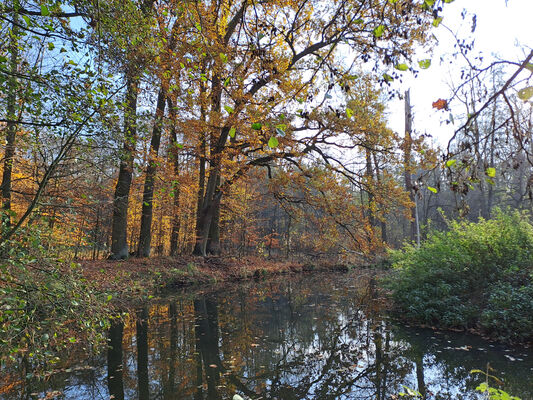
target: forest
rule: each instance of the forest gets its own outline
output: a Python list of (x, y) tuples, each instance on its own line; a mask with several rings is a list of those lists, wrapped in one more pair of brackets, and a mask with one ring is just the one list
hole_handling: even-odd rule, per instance
[[(517, 58), (504, 58), (476, 51), (475, 40), (477, 17), (464, 0), (194, 0), (0, 0), (0, 199), (0, 378), (13, 362), (22, 360), (24, 371), (40, 368), (77, 343), (105, 344), (106, 331), (127, 313), (125, 303), (151, 299), (161, 287), (227, 279), (232, 273), (240, 279), (261, 276), (279, 268), (299, 271), (379, 268), (379, 284), (394, 308), (415, 324), (466, 330), (509, 343), (531, 343), (533, 298), (533, 137), (533, 48), (522, 44)], [(411, 98), (419, 76), (435, 72), (435, 80), (443, 80), (437, 65), (452, 64), (456, 77), (448, 82), (448, 92), (433, 95), (431, 120), (436, 133), (417, 127), (420, 116)], [(434, 56), (437, 30), (446, 30), (453, 43), (445, 57)], [(453, 7), (463, 9), (460, 20), (447, 21), (446, 12)], [(403, 129), (391, 128), (391, 112), (402, 116)]]

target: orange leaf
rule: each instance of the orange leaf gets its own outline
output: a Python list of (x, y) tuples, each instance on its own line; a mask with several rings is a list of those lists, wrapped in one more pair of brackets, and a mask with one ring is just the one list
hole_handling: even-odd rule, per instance
[(447, 100), (443, 99), (440, 99), (432, 103), (432, 107), (438, 109), (438, 110), (447, 109), (448, 103), (447, 105)]

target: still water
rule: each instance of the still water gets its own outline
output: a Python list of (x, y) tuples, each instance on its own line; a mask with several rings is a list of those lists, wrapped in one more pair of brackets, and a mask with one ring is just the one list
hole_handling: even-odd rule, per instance
[(375, 291), (373, 279), (354, 274), (285, 276), (262, 282), (249, 282), (210, 290), (173, 293), (144, 305), (127, 322), (115, 324), (109, 332), (109, 351), (91, 358), (75, 360), (45, 380), (27, 379), (22, 386), (0, 396), (4, 399), (45, 397), (48, 392), (65, 399), (232, 399), (235, 393), (246, 399), (294, 400), (299, 399), (396, 399), (407, 387), (417, 390), (427, 399), (482, 399), (474, 389), (485, 378), (469, 373), (473, 369), (493, 368), (492, 374), (505, 380), (504, 389), (524, 400), (533, 400), (533, 352), (526, 348), (507, 348), (469, 335), (412, 328), (401, 324), (385, 314)]

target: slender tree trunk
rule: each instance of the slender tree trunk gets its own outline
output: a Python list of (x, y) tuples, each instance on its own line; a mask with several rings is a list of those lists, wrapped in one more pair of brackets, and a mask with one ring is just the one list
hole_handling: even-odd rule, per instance
[(121, 157), (118, 180), (115, 190), (113, 206), (112, 234), (110, 259), (124, 259), (128, 257), (129, 253), (127, 238), (127, 216), (129, 204), (129, 195), (132, 181), (133, 165), (137, 136), (136, 132), (137, 102), (140, 78), (136, 71), (130, 71), (127, 75), (127, 84), (124, 115), (124, 143)]
[[(405, 93), (405, 129), (404, 152), (404, 174), (405, 188), (409, 195), (410, 201), (414, 204), (416, 200), (413, 188), (411, 172), (412, 164), (411, 156), (412, 146), (412, 113), (410, 101), (410, 92), (408, 89)], [(416, 222), (417, 218), (415, 207), (411, 207), (410, 238), (413, 242), (417, 238), (416, 234), (417, 230)]]
[(2, 206), (2, 215), (3, 221), (8, 227), (11, 223), (12, 175), (15, 151), (16, 147), (16, 136), (17, 126), (14, 121), (17, 119), (16, 115), (17, 91), (18, 81), (17, 83), (16, 75), (19, 59), (18, 34), (19, 36), (17, 7), (19, 2), (15, 0), (13, 3), (14, 9), (12, 16), (13, 21), (10, 33), (8, 51), (10, 59), (10, 76), (7, 82), (7, 101), (6, 112), (8, 121), (6, 125), (6, 145), (4, 155), (4, 162), (1, 186)]
[(146, 172), (143, 195), (142, 209), (139, 240), (137, 252), (137, 257), (149, 257), (152, 237), (151, 227), (153, 218), (153, 203), (154, 185), (157, 169), (157, 160), (161, 139), (162, 128), (165, 111), (167, 91), (166, 83), (162, 82), (158, 95), (155, 118), (150, 147), (148, 164)]
[(173, 211), (174, 215), (172, 225), (170, 241), (170, 255), (175, 257), (178, 253), (178, 243), (180, 228), (180, 186), (178, 179), (180, 171), (179, 158), (179, 151), (177, 139), (176, 122), (176, 112), (170, 98), (167, 99), (169, 111), (171, 119), (171, 129), (170, 133), (171, 139), (171, 146), (170, 153), (172, 161), (174, 174), (173, 189)]
[(373, 174), (372, 161), (371, 157), (372, 155), (370, 149), (366, 148), (366, 158), (365, 156), (366, 163), (366, 180), (368, 200), (368, 215), (370, 226), (374, 229), (376, 225), (375, 217), (373, 209), (374, 204), (374, 195), (372, 190), (374, 190), (373, 185), (374, 178)]

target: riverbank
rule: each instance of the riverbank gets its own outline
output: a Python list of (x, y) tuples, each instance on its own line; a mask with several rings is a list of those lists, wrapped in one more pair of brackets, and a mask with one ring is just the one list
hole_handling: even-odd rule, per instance
[(151, 258), (133, 258), (118, 261), (108, 260), (80, 261), (83, 276), (96, 287), (99, 291), (108, 293), (123, 301), (130, 300), (140, 297), (154, 296), (165, 290), (193, 286), (209, 285), (227, 282), (236, 282), (252, 279), (263, 279), (271, 276), (309, 272), (335, 272), (342, 271), (346, 272), (356, 267), (351, 265), (337, 263), (329, 261), (309, 262), (301, 262), (281, 260), (268, 260), (257, 257), (247, 257), (241, 258), (225, 256), (217, 257), (205, 257), (184, 256), (173, 258), (169, 257)]

